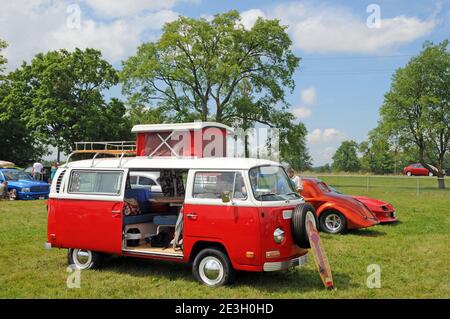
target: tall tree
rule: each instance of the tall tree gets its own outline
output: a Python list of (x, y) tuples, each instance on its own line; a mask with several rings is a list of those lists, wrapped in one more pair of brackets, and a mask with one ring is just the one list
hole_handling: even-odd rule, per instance
[(40, 157), (43, 153), (43, 149), (39, 143), (33, 137), (31, 132), (27, 127), (25, 122), (21, 118), (23, 110), (21, 103), (15, 103), (12, 97), (26, 89), (25, 85), (19, 82), (20, 85), (12, 86), (12, 76), (3, 75), (4, 67), (8, 60), (1, 54), (2, 50), (6, 48), (6, 42), (0, 40), (0, 159), (13, 162), (17, 165), (24, 165), (35, 159)]
[[(250, 30), (245, 28), (237, 11), (232, 11), (217, 15), (211, 20), (182, 17), (164, 26), (162, 36), (158, 41), (144, 44), (139, 47), (136, 55), (124, 62), (121, 77), (123, 84), (123, 92), (131, 102), (158, 108), (165, 112), (166, 120), (171, 121), (213, 120), (246, 130), (259, 123), (280, 129), (280, 149), (286, 160), (291, 160), (296, 167), (301, 168), (309, 165), (309, 155), (305, 146), (305, 127), (301, 124), (297, 125), (293, 124), (293, 116), (287, 112), (288, 104), (285, 98), (285, 89), (293, 91), (295, 84), (292, 76), (300, 61), (291, 50), (291, 41), (286, 31), (286, 27), (280, 25), (279, 21), (259, 18)], [(288, 143), (294, 143), (295, 147), (289, 148)], [(249, 150), (245, 143), (247, 156)]]
[(398, 69), (394, 75), (390, 90), (385, 96), (385, 100), (380, 112), (382, 125), (388, 127), (391, 132), (399, 135), (402, 144), (406, 147), (416, 146), (418, 151), (418, 160), (438, 178), (438, 188), (445, 188), (444, 170), (446, 154), (450, 147), (450, 53), (447, 49), (448, 45), (448, 39), (435, 45), (427, 41), (420, 55), (413, 57), (405, 67)]
[(286, 32), (286, 27), (280, 25), (278, 20), (268, 20), (259, 18), (251, 29), (245, 29), (241, 23), (238, 11), (231, 11), (226, 13), (216, 15), (211, 21), (182, 17), (164, 26), (162, 36), (158, 41), (144, 44), (139, 47), (137, 54), (123, 63), (122, 77), (124, 93), (129, 96), (144, 101), (152, 101), (161, 106), (170, 114), (180, 117), (198, 118), (205, 121), (212, 119), (219, 122), (231, 124), (236, 118), (233, 100), (240, 84), (245, 80), (249, 83), (249, 94), (257, 93), (259, 101), (265, 108), (272, 109), (277, 105), (286, 108), (285, 88), (294, 89), (294, 83), (292, 76), (299, 63), (299, 58), (295, 57), (291, 50), (291, 41)]
[(354, 141), (343, 141), (340, 146), (335, 153), (332, 158), (333, 159), (332, 168), (337, 171), (354, 172), (358, 171), (360, 168), (360, 163), (357, 154), (358, 148), (358, 144)]
[(368, 140), (361, 143), (358, 148), (362, 156), (360, 160), (362, 169), (377, 174), (382, 174), (393, 173), (395, 170), (396, 153), (394, 148), (391, 144), (388, 135), (378, 127), (370, 132)]
[(73, 53), (65, 50), (55, 51), (37, 55), (29, 65), (25, 63), (15, 73), (16, 83), (26, 83), (26, 89), (11, 97), (13, 101), (24, 104), (25, 111), (22, 117), (26, 120), (28, 128), (32, 129), (37, 139), (46, 143), (52, 145), (65, 152), (69, 152), (77, 141), (115, 140), (129, 138), (130, 132), (130, 123), (125, 117), (126, 110), (124, 104), (116, 99), (106, 102), (102, 93), (118, 83), (118, 75), (116, 70), (106, 61), (102, 59), (100, 52), (92, 49), (81, 50), (77, 48)]
[(3, 50), (7, 48), (7, 43), (1, 39), (0, 40), (0, 79), (1, 81), (1, 77), (4, 70), (4, 66), (7, 62), (6, 56), (5, 58), (1, 53)]
[(294, 170), (299, 171), (306, 171), (312, 167), (312, 162), (311, 157), (308, 150), (305, 142), (307, 131), (305, 125), (302, 123), (294, 124), (293, 122), (292, 125), (288, 127), (284, 134), (281, 134), (280, 144), (281, 159), (289, 163)]

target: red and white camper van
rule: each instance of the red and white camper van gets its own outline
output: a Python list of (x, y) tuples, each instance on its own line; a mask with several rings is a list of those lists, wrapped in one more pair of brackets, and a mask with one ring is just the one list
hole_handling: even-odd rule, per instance
[[(279, 163), (267, 160), (243, 158), (183, 156), (143, 156), (124, 157), (126, 151), (122, 149), (110, 152), (97, 150), (93, 159), (69, 162), (59, 168), (52, 184), (48, 204), (48, 247), (67, 248), (69, 264), (81, 269), (100, 267), (104, 255), (113, 255), (191, 263), (195, 278), (209, 287), (232, 283), (234, 270), (253, 271), (274, 271), (302, 265), (306, 262), (310, 246), (304, 223), (308, 215), (316, 220), (314, 208), (304, 202), (303, 198), (295, 191), (284, 169)], [(149, 172), (158, 175), (162, 193), (154, 197), (150, 188), (133, 188), (130, 177)], [(98, 154), (107, 152), (116, 156), (112, 158), (97, 158)]]

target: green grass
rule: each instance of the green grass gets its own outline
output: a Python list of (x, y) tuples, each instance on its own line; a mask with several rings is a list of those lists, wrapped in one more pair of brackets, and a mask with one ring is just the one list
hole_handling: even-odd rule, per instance
[[(110, 259), (102, 270), (81, 272), (81, 289), (68, 289), (66, 285), (67, 275), (66, 251), (55, 249), (48, 251), (42, 247), (46, 239), (46, 212), (44, 201), (0, 201), (0, 298), (450, 298), (450, 190), (436, 190), (436, 180), (425, 178), (419, 181), (424, 184), (417, 197), (415, 179), (378, 178), (367, 188), (363, 178), (337, 176), (323, 179), (345, 193), (371, 196), (389, 201), (396, 207), (400, 222), (394, 225), (381, 225), (368, 229), (351, 232), (345, 235), (322, 235), (333, 272), (337, 291), (324, 290), (311, 259), (306, 267), (291, 272), (269, 273), (239, 273), (234, 286), (212, 289), (194, 282), (189, 265), (118, 257)], [(381, 289), (367, 289), (367, 266), (371, 264), (378, 264), (381, 268)]]

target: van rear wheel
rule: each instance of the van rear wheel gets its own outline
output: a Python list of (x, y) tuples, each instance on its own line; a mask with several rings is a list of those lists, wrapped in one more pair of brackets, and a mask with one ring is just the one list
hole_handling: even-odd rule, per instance
[(214, 287), (231, 284), (234, 279), (234, 270), (228, 257), (223, 251), (215, 248), (208, 248), (199, 252), (195, 258), (193, 264), (193, 275), (199, 282), (211, 287)]
[(104, 256), (99, 253), (90, 250), (76, 249), (68, 249), (68, 263), (69, 265), (81, 270), (92, 269), (96, 269), (100, 267)]

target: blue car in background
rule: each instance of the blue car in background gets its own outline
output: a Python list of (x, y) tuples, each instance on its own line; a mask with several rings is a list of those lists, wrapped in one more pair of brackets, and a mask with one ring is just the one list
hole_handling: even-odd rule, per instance
[(0, 168), (0, 183), (4, 183), (6, 180), (7, 186), (7, 190), (9, 193), (9, 199), (21, 199), (25, 200), (32, 199), (47, 199), (50, 191), (50, 185), (42, 181), (34, 180), (32, 176), (24, 171), (14, 168)]

